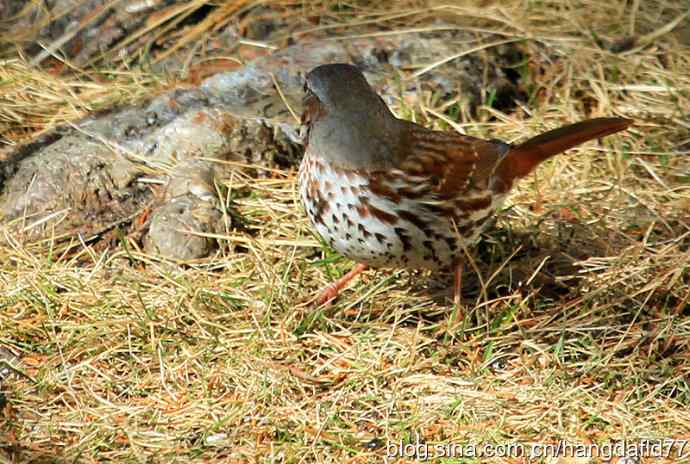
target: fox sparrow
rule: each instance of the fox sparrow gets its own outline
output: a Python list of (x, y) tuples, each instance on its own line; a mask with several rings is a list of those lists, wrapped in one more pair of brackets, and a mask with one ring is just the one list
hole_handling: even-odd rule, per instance
[(359, 263), (353, 270), (326, 288), (317, 300), (321, 304), (333, 299), (352, 278), (368, 266), (443, 269), (455, 269), (455, 302), (459, 302), (464, 248), (475, 243), (491, 217), (504, 200), (516, 180), (529, 174), (541, 162), (580, 143), (620, 131), (628, 127), (633, 121), (621, 118), (600, 118), (588, 120), (547, 132), (516, 146), (494, 140), (484, 140), (454, 132), (432, 131), (414, 123), (396, 118), (355, 66), (346, 64), (329, 64), (316, 67), (306, 77), (302, 125), (306, 130), (304, 155), (299, 172), (300, 196), (309, 218), (319, 235), (338, 252)]

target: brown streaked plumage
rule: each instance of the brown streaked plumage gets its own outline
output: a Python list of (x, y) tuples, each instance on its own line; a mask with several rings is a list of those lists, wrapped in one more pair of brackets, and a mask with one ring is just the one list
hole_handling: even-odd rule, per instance
[(359, 263), (352, 271), (325, 289), (319, 297), (320, 304), (329, 301), (358, 273), (366, 267), (452, 268), (456, 271), (455, 297), (458, 302), (464, 248), (473, 245), (516, 181), (532, 172), (541, 162), (578, 144), (623, 130), (633, 122), (623, 118), (597, 118), (570, 125), (542, 134), (516, 146), (498, 141), (489, 141), (452, 132), (433, 131), (408, 121), (397, 119), (370, 86), (360, 71), (348, 64), (333, 64), (316, 67), (306, 76), (303, 123), (306, 128), (305, 153), (300, 169), (300, 195), (307, 214), (320, 236), (337, 251)]

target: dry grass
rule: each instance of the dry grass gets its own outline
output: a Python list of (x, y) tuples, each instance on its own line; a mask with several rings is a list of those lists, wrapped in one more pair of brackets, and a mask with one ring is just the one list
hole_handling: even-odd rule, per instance
[[(295, 25), (292, 35), (352, 36), (377, 31), (429, 27), (438, 19), (525, 39), (530, 103), (509, 116), (487, 106), (474, 119), (461, 121), (466, 132), (513, 141), (582, 116), (617, 114), (635, 118), (638, 124), (625, 134), (582, 147), (550, 162), (518, 187), (496, 228), (477, 249), (475, 267), (465, 286), (465, 320), (459, 321), (449, 304), (447, 277), (404, 271), (369, 271), (330, 308), (315, 308), (306, 304), (317, 289), (353, 265), (319, 246), (295, 200), (295, 169), (258, 181), (240, 173), (226, 181), (250, 233), (229, 230), (224, 251), (199, 263), (180, 268), (130, 248), (98, 252), (88, 246), (69, 256), (53, 253), (49, 244), (33, 245), (9, 236), (0, 248), (0, 344), (22, 356), (0, 390), (9, 403), (0, 411), (0, 462), (203, 462), (383, 462), (387, 443), (413, 439), (416, 432), (431, 443), (552, 443), (562, 439), (575, 444), (645, 438), (690, 440), (690, 310), (690, 53), (687, 16), (670, 32), (667, 27), (684, 12), (682, 1), (611, 2), (578, 1), (510, 2), (501, 6), (427, 7), (421, 2), (399, 3), (394, 10), (330, 1), (279, 7)], [(23, 92), (3, 93), (0, 120), (10, 143), (95, 109), (161, 89), (165, 78), (137, 69), (121, 70), (121, 61), (101, 61), (86, 69), (55, 74), (16, 57), (0, 66), (0, 90), (23, 88)], [(445, 125), (434, 115), (444, 103), (422, 98), (412, 110), (428, 125)], [(238, 12), (230, 7), (185, 42), (178, 31), (179, 44), (191, 43)], [(631, 34), (644, 36), (632, 49), (616, 54), (596, 44), (612, 44)], [(304, 16), (323, 15), (320, 26), (309, 25)], [(484, 458), (442, 462), (483, 462)], [(111, 80), (93, 79), (111, 72)]]

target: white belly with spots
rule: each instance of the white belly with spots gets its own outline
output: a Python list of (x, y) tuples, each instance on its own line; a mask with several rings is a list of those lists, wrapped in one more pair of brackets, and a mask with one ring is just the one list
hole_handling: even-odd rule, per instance
[[(301, 200), (312, 224), (320, 236), (336, 251), (351, 259), (374, 267), (445, 268), (452, 266), (464, 257), (463, 247), (471, 246), (476, 242), (488, 219), (505, 197), (495, 197), (486, 207), (466, 215), (455, 223), (430, 209), (437, 202), (431, 194), (411, 199), (401, 196), (395, 201), (371, 191), (369, 180), (355, 172), (333, 169), (321, 159), (316, 159), (307, 152), (300, 168), (299, 178)], [(412, 184), (399, 182), (394, 174), (386, 187), (392, 191), (403, 189), (422, 192), (425, 187), (421, 177)], [(479, 223), (464, 235), (461, 231), (471, 223)], [(465, 201), (474, 199), (465, 196)]]

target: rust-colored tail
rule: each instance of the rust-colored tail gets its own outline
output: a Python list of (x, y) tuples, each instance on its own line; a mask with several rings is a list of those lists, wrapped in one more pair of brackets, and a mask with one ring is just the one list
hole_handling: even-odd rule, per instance
[(568, 149), (592, 139), (598, 138), (618, 132), (627, 128), (633, 121), (628, 119), (620, 118), (595, 118), (552, 130), (532, 138), (521, 144), (511, 148), (506, 156), (501, 162), (496, 172), (498, 176), (506, 186), (511, 186), (514, 179), (526, 176), (536, 168), (543, 161)]

